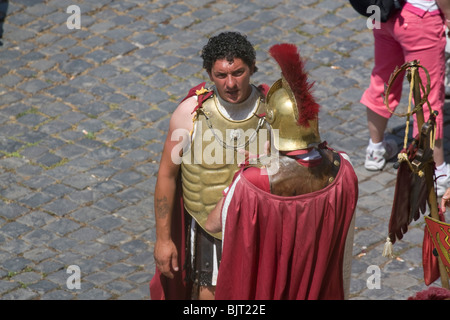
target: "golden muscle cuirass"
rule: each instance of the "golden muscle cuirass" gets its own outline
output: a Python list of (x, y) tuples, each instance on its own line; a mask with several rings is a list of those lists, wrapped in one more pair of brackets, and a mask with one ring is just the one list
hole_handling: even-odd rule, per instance
[[(202, 107), (198, 109), (194, 123), (194, 128), (189, 149), (183, 151), (181, 170), (182, 185), (184, 206), (187, 211), (203, 229), (207, 219), (208, 215), (222, 197), (224, 189), (229, 186), (237, 170), (239, 164), (245, 162), (245, 154), (236, 150), (245, 148), (251, 155), (263, 154), (265, 142), (270, 138), (270, 129), (266, 125), (263, 118), (257, 116), (265, 112), (265, 103), (260, 97), (256, 110), (250, 118), (237, 121), (231, 120), (223, 115), (218, 108), (218, 100), (214, 93), (210, 98), (203, 102)], [(210, 234), (218, 239), (222, 239), (222, 233)]]

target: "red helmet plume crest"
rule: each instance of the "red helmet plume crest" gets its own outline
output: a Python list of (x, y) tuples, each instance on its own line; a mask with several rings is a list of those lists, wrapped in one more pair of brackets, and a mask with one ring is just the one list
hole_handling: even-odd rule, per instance
[(293, 44), (283, 43), (285, 44), (277, 44), (271, 47), (269, 50), (270, 55), (276, 60), (280, 67), (282, 75), (283, 75), (295, 97), (299, 115), (298, 124), (305, 127), (309, 127), (309, 120), (316, 120), (318, 116), (319, 106), (315, 101), (310, 91), (314, 83), (308, 83), (308, 76), (304, 69), (304, 63), (299, 54), (297, 47)]

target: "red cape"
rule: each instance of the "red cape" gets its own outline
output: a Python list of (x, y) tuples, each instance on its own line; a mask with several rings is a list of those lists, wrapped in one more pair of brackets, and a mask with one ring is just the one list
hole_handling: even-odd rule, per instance
[(236, 180), (233, 196), (227, 210), (222, 257), (219, 270), (216, 291), (216, 299), (228, 300), (239, 299), (245, 300), (312, 299), (344, 299), (343, 278), (343, 260), (346, 236), (356, 207), (358, 194), (358, 184), (357, 177), (350, 163), (341, 157), (341, 168), (334, 182), (325, 188), (312, 193), (288, 198), (270, 194), (257, 188), (242, 175)]

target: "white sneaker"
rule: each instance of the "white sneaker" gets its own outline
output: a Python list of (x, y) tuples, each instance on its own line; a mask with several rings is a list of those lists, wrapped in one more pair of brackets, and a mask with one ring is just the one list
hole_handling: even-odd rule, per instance
[(396, 141), (391, 139), (383, 141), (383, 147), (378, 150), (370, 149), (369, 146), (366, 150), (365, 169), (372, 171), (376, 171), (381, 170), (385, 167), (386, 162), (394, 157), (398, 155), (398, 147)]
[(438, 197), (439, 197), (443, 196), (445, 192), (450, 186), (450, 166), (448, 163), (446, 166), (446, 174), (443, 175), (436, 172), (436, 192)]

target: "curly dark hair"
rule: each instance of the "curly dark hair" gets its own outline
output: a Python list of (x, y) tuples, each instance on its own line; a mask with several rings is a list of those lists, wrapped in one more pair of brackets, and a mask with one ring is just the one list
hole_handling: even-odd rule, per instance
[(246, 36), (236, 32), (223, 32), (209, 39), (207, 44), (203, 47), (201, 55), (203, 59), (203, 67), (209, 72), (210, 72), (214, 63), (220, 59), (226, 59), (231, 62), (236, 58), (242, 59), (249, 67), (254, 66), (254, 72), (256, 72), (257, 68), (255, 64), (256, 58), (255, 50), (252, 44), (248, 41)]

